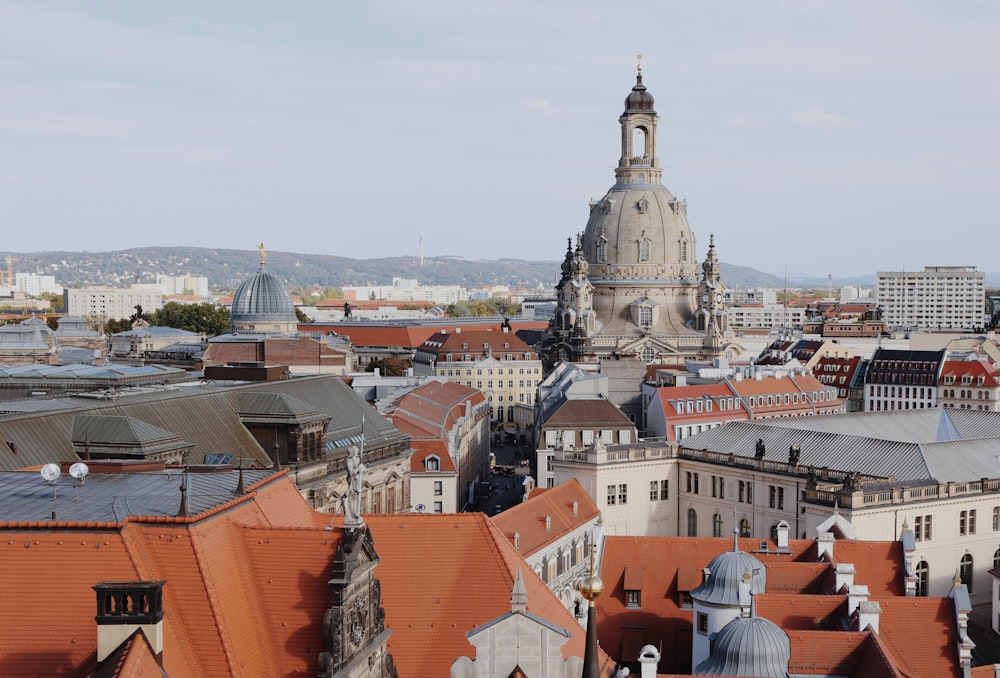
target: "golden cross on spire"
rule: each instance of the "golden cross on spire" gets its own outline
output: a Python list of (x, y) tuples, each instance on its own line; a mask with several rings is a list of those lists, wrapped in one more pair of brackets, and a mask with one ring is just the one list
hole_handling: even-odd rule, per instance
[(642, 70), (642, 60), (643, 56), (642, 53), (638, 53), (637, 56), (637, 70), (640, 74)]

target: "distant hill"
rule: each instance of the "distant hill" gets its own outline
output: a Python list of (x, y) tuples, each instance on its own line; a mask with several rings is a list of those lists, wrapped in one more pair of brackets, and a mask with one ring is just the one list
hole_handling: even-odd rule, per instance
[[(327, 255), (268, 251), (267, 270), (293, 287), (301, 289), (363, 285), (389, 285), (394, 277), (417, 279), (424, 285), (456, 284), (465, 287), (478, 287), (486, 285), (506, 285), (551, 291), (560, 273), (560, 261), (532, 261), (513, 259), (489, 260), (451, 256), (425, 257), (422, 264), (418, 257), (398, 257), (374, 259), (356, 259)], [(231, 292), (245, 279), (258, 270), (259, 256), (256, 250), (217, 249), (188, 247), (147, 247), (125, 250), (102, 252), (68, 252), (0, 253), (0, 258), (9, 254), (16, 257), (15, 271), (53, 275), (60, 284), (70, 287), (90, 285), (126, 285), (136, 281), (153, 282), (156, 274), (176, 275), (189, 274), (208, 276), (210, 288), (219, 292)], [(722, 263), (723, 279), (728, 286), (781, 287), (784, 283), (783, 278), (748, 267)], [(826, 278), (815, 278), (808, 281), (789, 278), (789, 286), (825, 286)]]

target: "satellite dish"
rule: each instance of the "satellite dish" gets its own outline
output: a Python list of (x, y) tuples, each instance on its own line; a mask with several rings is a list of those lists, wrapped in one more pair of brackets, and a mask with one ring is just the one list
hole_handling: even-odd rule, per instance
[(69, 467), (69, 474), (76, 479), (81, 479), (86, 477), (89, 473), (89, 467), (84, 462), (76, 462)]
[(60, 465), (53, 463), (48, 463), (43, 466), (40, 472), (41, 476), (45, 481), (50, 482), (55, 481), (60, 476), (61, 472)]

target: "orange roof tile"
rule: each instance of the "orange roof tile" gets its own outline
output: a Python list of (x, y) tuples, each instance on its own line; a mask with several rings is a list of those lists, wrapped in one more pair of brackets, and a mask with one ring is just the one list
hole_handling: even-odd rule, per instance
[[(448, 676), (452, 662), (459, 656), (475, 657), (475, 650), (466, 637), (467, 632), (510, 610), (510, 594), (517, 569), (521, 569), (528, 596), (527, 610), (570, 632), (572, 636), (563, 647), (563, 657), (584, 657), (585, 632), (576, 620), (482, 513), (440, 515), (418, 514), (365, 516), (374, 537), (375, 548), (383, 560), (374, 572), (381, 582), (387, 629), (393, 632), (388, 644), (401, 676)], [(431, 629), (435, 642), (426, 642)]]
[[(532, 492), (528, 500), (490, 518), (494, 526), (513, 544), (513, 534), (519, 533), (518, 552), (526, 556), (542, 550), (546, 545), (555, 541), (585, 525), (592, 523), (600, 514), (600, 510), (577, 479), (571, 479), (552, 488), (543, 493)], [(550, 529), (546, 530), (546, 517), (550, 518)], [(573, 513), (574, 501), (577, 507), (577, 514)]]

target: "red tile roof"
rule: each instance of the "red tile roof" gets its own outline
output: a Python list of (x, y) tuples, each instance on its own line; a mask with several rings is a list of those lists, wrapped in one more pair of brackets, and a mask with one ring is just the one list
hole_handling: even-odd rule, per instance
[[(116, 525), (64, 522), (32, 527), (2, 523), (8, 536), (0, 576), (0, 596), (6, 610), (18, 610), (16, 619), (6, 612), (0, 622), (0, 671), (5, 676), (86, 675), (94, 666), (96, 641), (94, 582), (101, 581), (164, 580), (164, 670), (171, 676), (313, 675), (323, 646), (322, 619), (331, 597), (328, 582), (336, 548), (341, 538), (340, 520), (312, 511), (284, 472), (249, 487), (247, 494), (193, 518), (129, 518)], [(481, 513), (440, 516), (366, 516), (382, 561), (374, 572), (381, 582), (391, 648), (401, 675), (447, 675), (454, 657), (475, 655), (464, 634), (507, 611), (514, 574), (520, 566), (529, 594), (528, 609), (573, 633), (564, 655), (583, 655), (584, 633), (572, 616), (536, 576), (498, 530)]]
[[(513, 534), (519, 534), (519, 544), (517, 551), (526, 557), (543, 549), (547, 545), (592, 522), (600, 515), (600, 510), (577, 479), (572, 479), (540, 493), (533, 490), (528, 500), (490, 518), (494, 526), (513, 544)], [(546, 517), (550, 518), (550, 529), (546, 530)], [(573, 513), (574, 501), (577, 507), (577, 514)]]
[(459, 656), (475, 657), (475, 650), (466, 637), (467, 632), (510, 610), (510, 594), (517, 569), (521, 570), (528, 596), (527, 610), (573, 633), (562, 649), (564, 658), (571, 656), (584, 657), (585, 632), (572, 615), (482, 513), (442, 515), (413, 514), (365, 516), (374, 537), (375, 548), (383, 560), (375, 571), (382, 584), (383, 605), (386, 611), (386, 628), (393, 631), (388, 644), (401, 676), (448, 676), (452, 662)]

